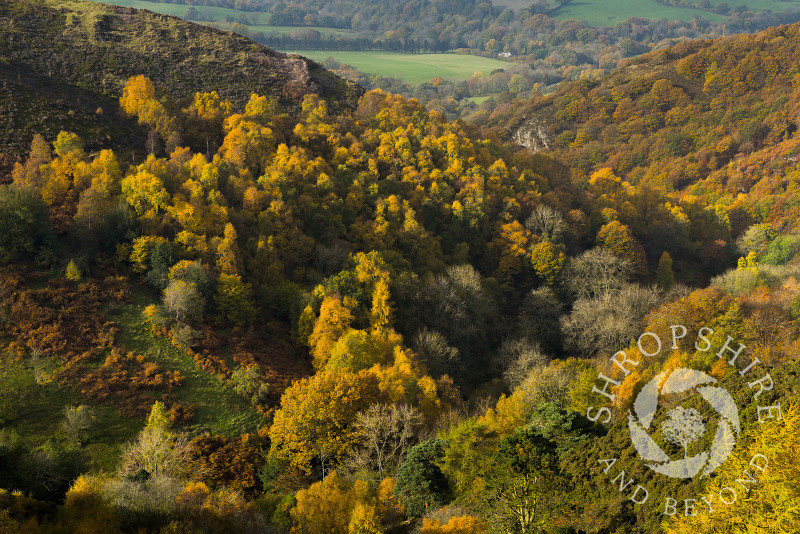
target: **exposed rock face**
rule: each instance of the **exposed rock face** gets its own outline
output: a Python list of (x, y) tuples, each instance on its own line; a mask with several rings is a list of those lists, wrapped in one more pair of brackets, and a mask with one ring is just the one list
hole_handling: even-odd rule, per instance
[(529, 149), (537, 152), (549, 149), (552, 142), (549, 136), (545, 123), (537, 119), (530, 119), (515, 131), (512, 138), (514, 142)]

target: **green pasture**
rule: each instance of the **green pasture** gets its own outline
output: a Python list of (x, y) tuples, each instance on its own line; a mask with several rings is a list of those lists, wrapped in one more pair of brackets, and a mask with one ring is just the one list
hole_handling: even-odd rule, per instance
[(438, 76), (450, 80), (464, 80), (469, 78), (477, 71), (487, 74), (494, 70), (508, 67), (508, 63), (500, 60), (469, 55), (451, 54), (410, 54), (370, 51), (358, 52), (342, 51), (293, 51), (293, 52), (323, 63), (327, 57), (333, 57), (337, 62), (349, 64), (361, 72), (400, 79), (409, 84), (415, 85), (429, 81)]
[(630, 17), (639, 17), (647, 19), (662, 19), (692, 21), (696, 15), (711, 21), (725, 20), (727, 17), (699, 10), (675, 7), (664, 5), (652, 0), (572, 0), (572, 1), (552, 12), (551, 16), (560, 20), (572, 19), (579, 20), (584, 20), (595, 26), (610, 26), (625, 20)]

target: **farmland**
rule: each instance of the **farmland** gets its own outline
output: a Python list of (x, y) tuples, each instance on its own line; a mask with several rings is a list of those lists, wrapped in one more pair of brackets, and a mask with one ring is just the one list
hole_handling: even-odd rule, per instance
[(299, 51), (295, 53), (322, 62), (329, 57), (333, 57), (337, 62), (349, 64), (364, 73), (400, 79), (407, 83), (414, 85), (429, 81), (438, 76), (448, 80), (456, 80), (469, 79), (477, 70), (486, 75), (496, 69), (507, 67), (508, 63), (494, 59), (469, 55), (449, 54), (408, 54), (381, 52)]

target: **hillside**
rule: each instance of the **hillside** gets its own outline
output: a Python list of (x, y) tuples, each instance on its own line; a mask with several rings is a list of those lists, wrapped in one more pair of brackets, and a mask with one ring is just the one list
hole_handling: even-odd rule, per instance
[(751, 214), (763, 213), (769, 223), (794, 225), (793, 215), (780, 210), (774, 213), (755, 206), (773, 202), (762, 195), (781, 195), (788, 185), (780, 175), (793, 175), (798, 147), (797, 135), (800, 98), (796, 58), (800, 50), (800, 24), (773, 28), (756, 35), (735, 36), (711, 41), (693, 41), (631, 59), (626, 65), (595, 81), (585, 80), (561, 85), (553, 94), (523, 101), (511, 101), (474, 115), (476, 122), (504, 138), (567, 161), (584, 177), (605, 166), (630, 182), (673, 191), (722, 196)]
[[(0, 531), (14, 533), (153, 533), (505, 534), (512, 532), (671, 534), (733, 532), (799, 531), (800, 399), (800, 234), (793, 226), (800, 217), (797, 27), (782, 27), (754, 36), (692, 42), (629, 61), (610, 75), (563, 85), (551, 96), (512, 101), (476, 118), (485, 129), (447, 118), (415, 101), (375, 89), (341, 104), (310, 91), (295, 102), (285, 92), (227, 93), (195, 76), (201, 62), (186, 51), (151, 49), (138, 33), (154, 32), (146, 23), (113, 46), (154, 67), (155, 80), (137, 72), (117, 84), (91, 71), (81, 84), (49, 72), (10, 78), (19, 137), (30, 147), (0, 191)], [(59, 4), (21, 2), (3, 6), (10, 26), (52, 14), (64, 34)], [(15, 53), (45, 66), (64, 49), (55, 39)], [(136, 11), (113, 10), (112, 20), (161, 21)], [(212, 79), (247, 79), (246, 66)], [(187, 81), (166, 75), (188, 68)], [(96, 49), (81, 53), (104, 64)], [(70, 118), (93, 138), (71, 130)]]
[(334, 109), (353, 107), (362, 92), (360, 88), (329, 73), (316, 63), (276, 52), (238, 35), (150, 12), (80, 1), (21, 0), (0, 3), (0, 113), (4, 127), (0, 142), (0, 153), (18, 154), (28, 147), (34, 132), (52, 136), (63, 128), (81, 134), (90, 149), (110, 140), (112, 145), (126, 145), (143, 134), (129, 123), (118, 118), (116, 101), (125, 81), (133, 75), (145, 74), (173, 97), (192, 95), (199, 90), (215, 92), (241, 106), (253, 92), (273, 97), (289, 109), (298, 109), (304, 95), (314, 93), (328, 99)]

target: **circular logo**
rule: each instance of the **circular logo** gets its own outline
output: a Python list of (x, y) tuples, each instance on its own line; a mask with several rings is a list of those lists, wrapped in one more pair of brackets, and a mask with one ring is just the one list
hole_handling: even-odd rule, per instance
[[(684, 368), (678, 368), (660, 374), (648, 382), (636, 397), (633, 406), (633, 413), (628, 413), (629, 427), (633, 444), (650, 469), (673, 478), (691, 478), (697, 475), (706, 476), (723, 463), (734, 447), (736, 437), (740, 431), (738, 410), (732, 397), (726, 390), (715, 385), (718, 380), (700, 371)], [(718, 417), (713, 441), (709, 449), (688, 457), (688, 446), (706, 433), (707, 422), (698, 410), (679, 406), (668, 411), (660, 429), (663, 440), (683, 447), (685, 457), (672, 460), (651, 436), (656, 429), (651, 427), (661, 399), (669, 395), (692, 392), (706, 400)]]

